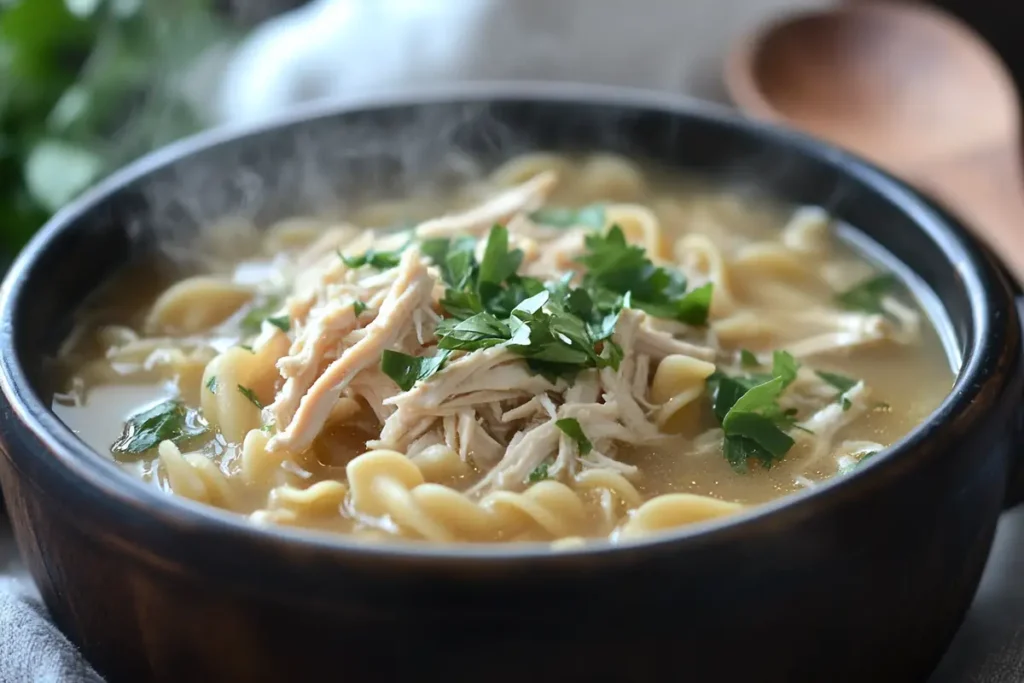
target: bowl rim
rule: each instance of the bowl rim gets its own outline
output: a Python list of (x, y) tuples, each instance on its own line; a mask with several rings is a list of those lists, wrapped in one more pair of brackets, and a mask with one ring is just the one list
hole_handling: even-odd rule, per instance
[[(191, 534), (203, 533), (218, 541), (292, 551), (300, 547), (308, 552), (401, 563), (545, 563), (569, 556), (595, 558), (621, 554), (628, 549), (660, 549), (758, 533), (762, 529), (818, 514), (821, 504), (838, 503), (842, 497), (859, 497), (882, 484), (885, 470), (894, 473), (903, 457), (934, 437), (933, 432), (961, 416), (993, 375), (991, 358), (999, 352), (992, 333), (993, 290), (1005, 281), (991, 256), (953, 219), (941, 213), (904, 183), (857, 156), (793, 130), (750, 119), (728, 107), (682, 95), (643, 89), (575, 83), (508, 81), (410, 88), (307, 103), (250, 123), (216, 127), (165, 146), (120, 169), (57, 212), (21, 251), (0, 286), (0, 389), (16, 422), (48, 453), (42, 456), (32, 444), (24, 458), (42, 460), (49, 469), (71, 477), (83, 494), (136, 515), (146, 515), (145, 522)], [(935, 242), (960, 275), (969, 299), (973, 336), (962, 348), (963, 363), (949, 394), (928, 417), (858, 471), (715, 520), (693, 524), (632, 541), (612, 543), (601, 538), (553, 552), (549, 543), (443, 544), (424, 542), (366, 542), (341, 533), (253, 523), (245, 516), (163, 492), (120, 469), (114, 478), (99, 464), (104, 455), (87, 446), (36, 394), (18, 355), (14, 331), (15, 315), (28, 295), (23, 285), (28, 271), (61, 233), (75, 229), (82, 215), (148, 175), (212, 147), (359, 112), (445, 104), (485, 104), (502, 102), (610, 107), (702, 119), (738, 134), (763, 139), (840, 168), (899, 209)], [(6, 454), (18, 470), (16, 457)]]

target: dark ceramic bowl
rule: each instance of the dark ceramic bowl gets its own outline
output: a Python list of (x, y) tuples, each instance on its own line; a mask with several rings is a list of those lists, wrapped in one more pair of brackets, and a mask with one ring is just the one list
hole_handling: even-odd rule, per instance
[[(652, 94), (597, 88), (528, 85), (464, 89), (306, 111), (255, 129), (208, 134), (165, 149), (112, 178), (54, 218), (13, 265), (0, 296), (0, 385), (3, 395), (1, 480), (21, 551), (58, 625), (110, 681), (304, 681), (331, 675), (343, 680), (633, 681), (893, 682), (923, 681), (949, 643), (975, 591), (1009, 487), (1018, 439), (1022, 383), (1021, 337), (1013, 292), (999, 267), (960, 227), (902, 184), (845, 153), (797, 135), (737, 118), (724, 110)], [(125, 264), (152, 251), (156, 238), (189, 235), (197, 224), (237, 210), (267, 220), (381, 188), (400, 191), (414, 178), (456, 172), (466, 157), (492, 163), (513, 153), (533, 149), (608, 150), (658, 161), (791, 202), (823, 205), (885, 248), (935, 294), (963, 362), (954, 390), (926, 422), (857, 473), (721, 522), (688, 528), (626, 548), (601, 545), (556, 554), (539, 547), (358, 546), (339, 536), (254, 527), (238, 516), (165, 495), (118, 470), (107, 456), (90, 450), (48, 410), (52, 392), (46, 368), (78, 305)]]

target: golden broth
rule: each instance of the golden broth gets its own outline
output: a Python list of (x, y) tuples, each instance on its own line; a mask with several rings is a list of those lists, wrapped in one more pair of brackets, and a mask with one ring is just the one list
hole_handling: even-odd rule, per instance
[[(55, 399), (54, 410), (89, 446), (109, 453), (133, 414), (177, 396), (198, 420), (210, 423), (205, 435), (137, 453), (116, 455), (125, 468), (160, 488), (252, 516), (254, 521), (329, 529), (373, 538), (457, 541), (560, 540), (594, 537), (628, 538), (737, 511), (745, 505), (766, 502), (857, 466), (857, 459), (901, 438), (940, 404), (952, 385), (953, 374), (938, 335), (908, 292), (900, 286), (886, 294), (884, 312), (843, 312), (835, 297), (877, 274), (877, 269), (841, 242), (820, 215), (799, 213), (661, 172), (643, 172), (628, 161), (602, 155), (579, 161), (535, 154), (509, 163), (491, 176), (450, 196), (373, 204), (342, 218), (360, 228), (426, 219), (477, 204), (546, 170), (560, 179), (544, 206), (602, 205), (604, 229), (621, 219), (629, 241), (644, 245), (651, 260), (681, 269), (694, 282), (706, 281), (715, 287), (707, 326), (671, 324), (673, 343), (689, 344), (727, 375), (769, 374), (773, 350), (804, 349), (797, 359), (804, 369), (792, 385), (794, 418), (777, 422), (795, 444), (768, 469), (752, 459), (743, 473), (723, 455), (721, 425), (703, 383), (683, 408), (657, 426), (668, 438), (598, 441), (607, 468), (581, 444), (552, 431), (560, 446), (527, 479), (483, 488), (489, 470), (475, 452), (455, 453), (469, 421), (452, 431), (441, 415), (433, 427), (442, 443), (419, 447), (411, 472), (390, 454), (355, 470), (351, 464), (381, 432), (379, 383), (371, 393), (344, 394), (307, 446), (273, 450), (273, 440), (290, 429), (281, 420), (285, 382), (272, 363), (296, 353), (298, 337), (321, 338), (308, 331), (335, 283), (323, 285), (310, 309), (291, 303), (288, 331), (262, 324), (257, 335), (242, 328), (270, 282), (296, 302), (302, 273), (324, 273), (317, 282), (346, 277), (344, 291), (386, 276), (389, 268), (367, 271), (362, 279), (323, 256), (304, 262), (337, 221), (297, 218), (262, 233), (241, 222), (211, 233), (216, 239), (201, 247), (219, 284), (204, 289), (193, 304), (174, 302), (177, 325), (154, 324), (154, 303), (171, 283), (150, 266), (126, 272), (95, 300), (63, 354), (68, 390)], [(250, 371), (263, 428), (246, 412), (245, 444), (224, 434), (224, 402), (209, 414), (221, 369), (239, 345), (253, 345), (265, 366)], [(626, 359), (648, 427), (668, 410), (652, 398), (663, 356), (631, 350)], [(535, 229), (546, 235), (523, 263), (542, 271), (545, 251), (553, 253), (565, 233), (553, 234), (527, 211), (514, 211), (508, 233), (528, 247)], [(499, 434), (501, 421), (488, 417), (527, 403), (536, 394), (523, 391), (520, 396), (473, 407), (472, 422)], [(322, 374), (372, 329), (368, 323), (315, 359)], [(854, 389), (832, 391), (811, 369), (861, 380)], [(660, 321), (641, 313), (640, 330), (658, 340)], [(369, 291), (371, 317), (385, 310), (384, 292)], [(559, 415), (572, 401), (553, 389), (550, 394)], [(523, 422), (522, 433), (542, 427), (543, 411)], [(585, 417), (609, 406), (607, 386)], [(603, 426), (628, 427), (628, 416), (619, 415)], [(350, 481), (353, 472), (368, 472), (365, 485)], [(805, 429), (816, 418), (821, 432)]]

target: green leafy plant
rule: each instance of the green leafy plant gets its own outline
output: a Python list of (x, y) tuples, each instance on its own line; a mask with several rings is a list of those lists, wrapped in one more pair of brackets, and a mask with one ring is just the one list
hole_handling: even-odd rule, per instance
[(51, 214), (105, 174), (152, 149), (201, 128), (203, 123), (183, 92), (188, 70), (206, 49), (230, 39), (232, 30), (201, 0), (148, 1), (144, 0), (0, 0), (0, 253), (14, 254)]

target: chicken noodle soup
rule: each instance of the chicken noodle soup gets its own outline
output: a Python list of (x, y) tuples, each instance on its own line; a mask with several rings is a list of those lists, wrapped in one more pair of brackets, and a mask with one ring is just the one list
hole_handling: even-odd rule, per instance
[(716, 518), (850, 472), (922, 420), (948, 392), (953, 376), (935, 331), (902, 284), (839, 242), (827, 215), (814, 207), (788, 211), (643, 171), (624, 159), (602, 155), (579, 159), (537, 154), (516, 159), (445, 200), (369, 205), (334, 224), (295, 218), (258, 233), (259, 249), (249, 254), (237, 238), (235, 262), (172, 283), (130, 314), (153, 271), (125, 276), (92, 308), (62, 352), (68, 389), (55, 398), (55, 410), (83, 437), (155, 487), (250, 516), (253, 522), (329, 529), (372, 538), (457, 542), (621, 540)]

